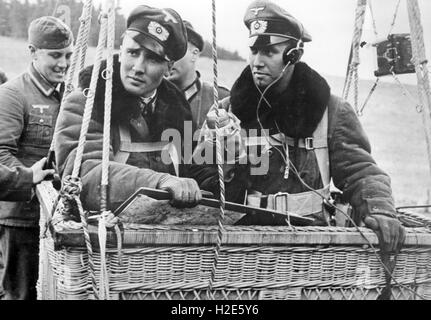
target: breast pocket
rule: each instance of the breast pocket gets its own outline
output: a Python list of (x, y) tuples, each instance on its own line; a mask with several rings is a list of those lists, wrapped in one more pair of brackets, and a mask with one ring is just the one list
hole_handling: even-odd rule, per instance
[(53, 115), (30, 113), (26, 130), (26, 135), (23, 144), (40, 147), (49, 147), (51, 143), (53, 132)]

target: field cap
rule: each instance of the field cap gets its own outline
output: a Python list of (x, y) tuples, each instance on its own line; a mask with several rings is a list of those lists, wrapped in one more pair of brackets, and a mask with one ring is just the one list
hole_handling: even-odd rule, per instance
[[(144, 5), (140, 5), (132, 11), (127, 20), (127, 29), (126, 34), (130, 36), (141, 45), (154, 52), (166, 60), (171, 60), (175, 61), (179, 60), (185, 55), (187, 48), (187, 33), (183, 22), (180, 16), (175, 10), (168, 8), (162, 9), (154, 8)], [(150, 42), (150, 47), (147, 46)]]
[(185, 20), (184, 19), (184, 24), (186, 27), (188, 41), (194, 45), (202, 52), (204, 47), (204, 41), (201, 35), (195, 31), (191, 23)]
[(52, 16), (44, 16), (31, 21), (28, 31), (28, 40), (29, 44), (41, 49), (63, 49), (69, 47), (73, 42), (73, 35), (70, 29), (64, 22), (59, 19)]
[(276, 4), (266, 0), (256, 0), (251, 3), (247, 9), (244, 18), (244, 23), (249, 30), (250, 44), (251, 47), (263, 47), (287, 41), (289, 38), (297, 41), (308, 42), (312, 41), (312, 38), (299, 21), (285, 10)]

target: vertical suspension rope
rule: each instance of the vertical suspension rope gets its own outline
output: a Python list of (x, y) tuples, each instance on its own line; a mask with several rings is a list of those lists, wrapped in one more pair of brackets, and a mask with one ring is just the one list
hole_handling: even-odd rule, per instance
[[(223, 239), (225, 214), (225, 189), (223, 167), (223, 157), (220, 138), (221, 138), (220, 125), (220, 120), (219, 107), (215, 104), (216, 118), (216, 145), (217, 161), (219, 181), (220, 191), (220, 215), (218, 221), (218, 226), (217, 241), (214, 254), (214, 260), (211, 271), (211, 274), (208, 287), (209, 290), (208, 295), (213, 298), (211, 293), (215, 279), (217, 267)], [(213, 63), (214, 83), (214, 103), (218, 104), (218, 79), (217, 60), (216, 25), (216, 4), (215, 0), (212, 0), (212, 26), (213, 42), (212, 49), (214, 64)]]
[[(91, 78), (90, 87), (86, 95), (84, 91), (83, 94), (87, 96), (82, 123), (80, 135), (72, 175), (66, 178), (73, 181), (78, 181), (81, 185), (79, 176), (86, 137), (91, 119), (96, 90), (99, 76), (99, 72), (107, 35), (107, 19), (106, 15), (102, 15), (100, 20), (101, 24), (97, 49), (96, 50), (96, 55)], [(87, 217), (85, 216), (81, 201), (78, 194), (75, 198), (77, 204), (81, 219), (86, 247), (87, 248), (89, 269), (93, 292), (96, 299), (99, 299), (93, 259), (93, 253), (90, 236), (88, 229)]]
[(99, 298), (102, 300), (110, 299), (109, 292), (109, 277), (106, 260), (106, 252), (107, 230), (108, 220), (111, 214), (108, 210), (108, 197), (109, 175), (110, 134), (111, 119), (112, 99), (113, 73), (113, 59), (115, 36), (115, 9), (113, 0), (107, 0), (107, 62), (106, 69), (101, 72), (106, 84), (105, 89), (104, 122), (103, 137), (102, 164), (101, 187), (100, 197), (101, 215), (98, 221), (98, 235), (101, 261), (100, 280), (100, 287)]
[[(78, 63), (78, 57), (81, 65), (81, 61), (85, 59), (86, 49), (84, 52), (82, 48), (87, 47), (88, 39), (90, 31), (92, 6), (93, 8), (92, 0), (86, 0), (83, 7), (82, 14), (80, 19), (81, 21), (78, 33), (78, 36), (75, 44), (75, 48), (72, 54), (72, 61), (68, 71), (67, 77), (65, 83), (65, 89), (60, 106), (60, 110), (63, 105), (65, 100), (69, 94), (73, 91), (73, 83), (76, 71), (76, 67)], [(55, 148), (55, 144), (58, 136), (58, 132), (57, 127), (55, 127), (52, 142), (51, 140), (50, 153), (54, 152)], [(83, 69), (80, 67), (79, 71)]]
[(376, 23), (374, 12), (372, 4), (372, 0), (369, 0), (368, 3), (372, 20), (373, 31), (376, 39), (377, 40), (379, 35), (378, 34)]
[(388, 34), (389, 35), (391, 34), (394, 28), (396, 22), (399, 9), (401, 1), (402, 0), (398, 0), (396, 7), (395, 12), (393, 16), (392, 22), (389, 29)]
[(351, 59), (349, 67), (349, 70), (343, 91), (343, 97), (346, 101), (348, 99), (351, 83), (353, 79), (354, 87), (354, 102), (355, 110), (358, 111), (358, 93), (359, 89), (358, 72), (358, 67), (360, 63), (360, 57), (359, 53), (361, 40), (363, 31), (363, 27), (365, 20), (365, 16), (367, 4), (367, 0), (358, 0), (355, 17), (355, 25), (351, 51)]
[(82, 41), (82, 45), (80, 46), (80, 50), (79, 71), (83, 70), (85, 65), (86, 52), (87, 52), (88, 45), (88, 41), (90, 33), (92, 18), (92, 7), (93, 9), (92, 1), (90, 1), (84, 5), (89, 7), (84, 11), (82, 16), (80, 17), (81, 23), (84, 22), (83, 31)]
[(81, 126), (80, 136), (77, 148), (77, 151), (72, 174), (73, 177), (78, 177), (80, 171), (84, 148), (87, 134), (91, 118), (99, 74), (103, 53), (105, 47), (107, 32), (107, 20), (106, 16), (102, 16), (101, 21), (101, 28), (99, 36), (98, 45), (96, 51), (95, 63), (93, 67), (90, 85), (89, 89), (84, 93), (87, 97), (86, 103), (84, 111), (82, 127)]
[(424, 41), (423, 28), (421, 22), (421, 15), (418, 2), (417, 0), (407, 0), (407, 7), (411, 32), (413, 59), (415, 66), (418, 84), (420, 104), (424, 107), (424, 112), (422, 112), (422, 116), (425, 133), (430, 169), (431, 174), (431, 94), (429, 74), (427, 67), (427, 62)]

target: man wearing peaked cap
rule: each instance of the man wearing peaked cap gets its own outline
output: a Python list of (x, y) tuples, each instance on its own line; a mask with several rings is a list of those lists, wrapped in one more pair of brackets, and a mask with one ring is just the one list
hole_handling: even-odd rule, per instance
[[(190, 108), (182, 92), (175, 86), (164, 78), (175, 61), (181, 59), (186, 52), (187, 38), (185, 27), (179, 14), (171, 9), (159, 9), (141, 5), (133, 10), (127, 20), (127, 27), (119, 54), (114, 57), (111, 134), (112, 160), (110, 166), (109, 187), (110, 210), (115, 210), (139, 188), (144, 187), (168, 190), (172, 196), (174, 206), (195, 206), (201, 198), (200, 189), (194, 180), (186, 178), (185, 166), (181, 163), (181, 150), (175, 147), (181, 147), (162, 140), (165, 131), (170, 130), (180, 133), (182, 139), (185, 126), (193, 124)], [(99, 83), (95, 93), (95, 103), (88, 135), (91, 139), (87, 141), (81, 173), (83, 188), (81, 195), (85, 209), (98, 211), (100, 204), (98, 197), (101, 178), (102, 133), (105, 92), (105, 81), (101, 75), (107, 63), (103, 60), (99, 76)], [(67, 175), (71, 173), (79, 137), (85, 103), (83, 90), (89, 87), (93, 65), (80, 73), (80, 88), (69, 96), (60, 113), (58, 121), (59, 132), (56, 151), (57, 163), (61, 174)]]
[[(56, 17), (46, 16), (35, 19), (31, 22), (28, 29), (28, 44), (32, 60), (28, 70), (17, 78), (9, 81), (0, 87), (0, 164), (10, 168), (19, 167), (31, 167), (47, 155), (51, 142), (62, 96), (65, 77), (70, 64), (70, 60), (73, 48), (73, 35), (69, 27)], [(38, 273), (39, 221), (39, 205), (36, 197), (32, 197), (31, 201), (25, 202), (0, 202), (0, 257), (4, 265), (4, 272), (0, 271), (0, 298), (5, 299), (36, 299), (36, 285)]]
[[(200, 79), (200, 74), (196, 68), (196, 64), (204, 47), (204, 41), (201, 35), (195, 30), (190, 22), (184, 21), (186, 28), (188, 40), (188, 44), (187, 51), (184, 57), (178, 61), (174, 63), (167, 78), (183, 91), (190, 105), (193, 117), (194, 120), (199, 128), (201, 128), (208, 112), (214, 102), (213, 85)], [(229, 96), (229, 90), (220, 85), (218, 89), (220, 100), (228, 96)]]
[[(241, 203), (250, 200), (247, 195), (261, 195), (261, 206), (277, 210), (288, 210), (314, 219), (314, 225), (328, 225), (337, 221), (329, 209), (339, 215), (338, 211), (328, 205), (330, 180), (342, 193), (342, 199), (350, 204), (357, 224), (364, 223), (376, 232), (380, 241), (381, 249), (387, 252), (397, 252), (405, 240), (405, 232), (397, 218), (388, 175), (378, 167), (371, 154), (371, 149), (366, 135), (353, 109), (349, 103), (334, 95), (325, 79), (301, 60), (304, 50), (304, 44), (312, 39), (300, 21), (271, 1), (259, 0), (251, 3), (245, 13), (244, 22), (249, 31), (250, 49), (249, 64), (233, 85), (230, 97), (222, 101), (223, 107), (232, 112), (241, 122), (242, 129), (268, 130), (259, 142), (269, 163), (266, 173), (253, 174), (251, 168), (257, 164), (252, 162), (246, 166), (238, 163), (226, 183), (226, 195), (229, 200)], [(197, 178), (202, 188), (211, 191), (217, 179), (217, 169), (213, 171), (212, 180), (208, 179), (209, 173)], [(240, 222), (247, 224), (282, 224), (286, 222), (253, 216)], [(253, 139), (244, 139), (243, 144), (250, 145)], [(256, 159), (256, 154), (249, 153), (249, 159)]]

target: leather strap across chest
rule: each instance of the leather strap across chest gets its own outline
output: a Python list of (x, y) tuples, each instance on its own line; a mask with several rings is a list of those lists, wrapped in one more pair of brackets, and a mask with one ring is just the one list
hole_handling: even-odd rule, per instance
[(131, 140), (130, 129), (123, 125), (119, 125), (120, 141), (119, 151), (115, 154), (114, 159), (117, 162), (126, 164), (129, 157), (131, 153), (140, 153), (163, 152), (168, 152), (173, 165), (177, 176), (179, 175), (179, 159), (177, 150), (174, 144), (170, 142), (166, 141), (152, 142), (132, 142)]

